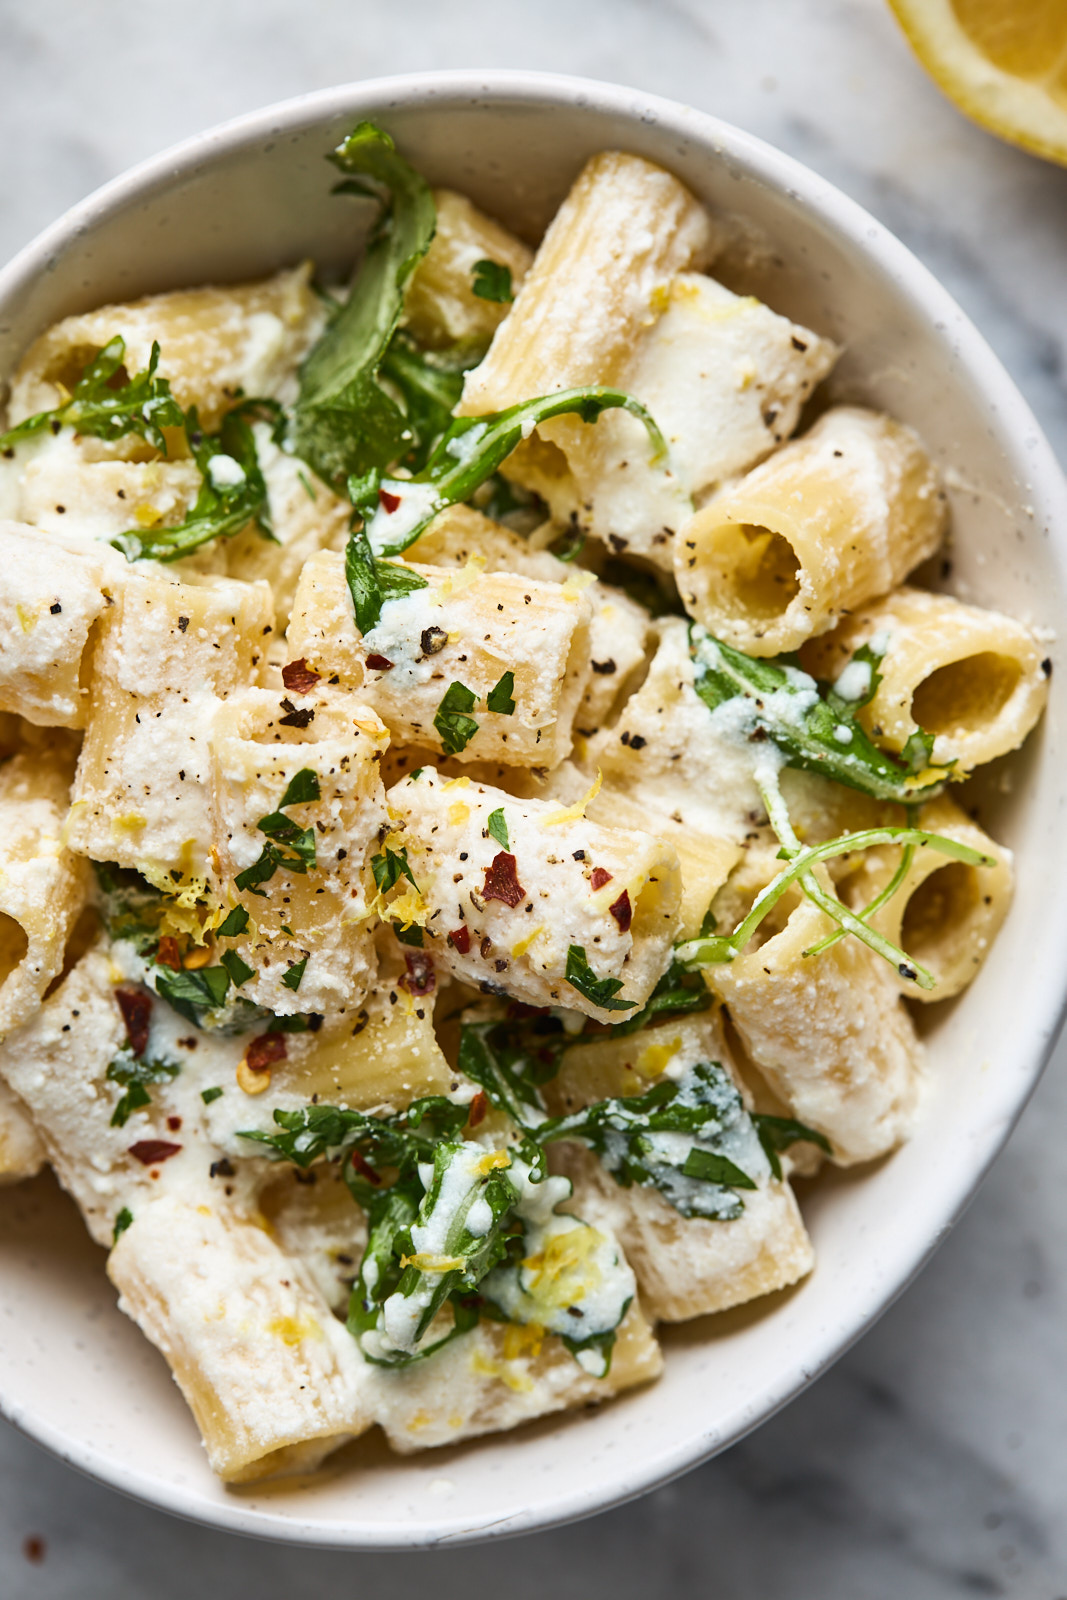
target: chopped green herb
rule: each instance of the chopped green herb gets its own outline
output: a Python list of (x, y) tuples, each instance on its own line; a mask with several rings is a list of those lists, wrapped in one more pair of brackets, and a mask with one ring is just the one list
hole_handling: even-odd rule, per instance
[(166, 967), (155, 966), (151, 974), (156, 992), (176, 1011), (199, 1027), (205, 1014), (219, 1009), (225, 1002), (231, 981), (229, 973), (223, 967), (204, 967), (194, 971), (185, 969), (174, 971)]
[(371, 857), (370, 865), (376, 886), (380, 893), (385, 893), (395, 885), (401, 877), (406, 877), (413, 887), (417, 886), (408, 858), (406, 847), (402, 847), (398, 852), (386, 847), (383, 852)]
[(214, 1086), (206, 1089), (201, 1092), (201, 1098), (204, 1104), (207, 1105), (212, 1103), (223, 1095), (224, 1091), (222, 1087), (218, 1086)]
[(752, 1113), (752, 1119), (775, 1178), (780, 1180), (783, 1176), (779, 1154), (796, 1143), (812, 1143), (829, 1155), (833, 1154), (831, 1145), (824, 1135), (796, 1120), (763, 1113)]
[(68, 400), (55, 409), (33, 415), (0, 437), (0, 449), (7, 449), (26, 438), (67, 424), (79, 433), (110, 441), (135, 433), (166, 455), (168, 446), (162, 428), (184, 428), (185, 414), (172, 396), (168, 380), (156, 376), (160, 354), (159, 343), (153, 343), (148, 368), (130, 379), (124, 372), (125, 343), (121, 336), (114, 336), (84, 368)]
[[(362, 635), (369, 633), (379, 622), (382, 608), (386, 601), (400, 598), (428, 586), (427, 580), (421, 575), (396, 563), (375, 559), (363, 528), (357, 528), (349, 535), (345, 555), (345, 572), (359, 630)], [(350, 480), (350, 489), (355, 496), (361, 493), (362, 480)]]
[(249, 924), (249, 913), (243, 906), (238, 905), (232, 908), (216, 931), (216, 937), (237, 937), (247, 931)]
[(317, 866), (316, 841), (313, 827), (302, 828), (283, 813), (284, 807), (318, 801), (321, 797), (319, 779), (311, 768), (302, 768), (290, 781), (276, 811), (261, 818), (256, 826), (267, 836), (268, 841), (257, 861), (237, 875), (234, 880), (238, 889), (262, 893), (255, 886), (270, 880), (278, 869), (303, 876)]
[(506, 715), (514, 714), (516, 703), (513, 696), (515, 682), (514, 671), (508, 670), (501, 677), (487, 696), (487, 709), (491, 712)]
[(604, 1010), (632, 1010), (637, 1002), (620, 1000), (615, 997), (623, 986), (622, 980), (615, 978), (598, 978), (589, 964), (584, 947), (574, 944), (569, 946), (565, 975), (565, 980), (589, 1001)]
[(476, 694), (460, 682), (453, 680), (441, 701), (432, 722), (441, 739), (444, 752), (451, 755), (460, 753), (477, 733), (479, 726), (476, 720), (465, 714), (474, 708), (476, 701)]
[(475, 296), (492, 302), (509, 303), (514, 299), (511, 270), (506, 264), (498, 263), (489, 259), (482, 259), (473, 264), (472, 271), (472, 291)]
[(281, 980), (282, 984), (294, 992), (298, 991), (308, 962), (308, 957), (304, 956), (300, 961), (290, 965)]
[(491, 813), (488, 819), (487, 826), (488, 834), (506, 851), (510, 850), (509, 836), (503, 808), (499, 808)]
[(235, 987), (240, 987), (255, 975), (255, 969), (246, 963), (235, 950), (226, 950), (220, 954), (220, 962), (229, 975)]
[(115, 1106), (110, 1126), (124, 1128), (131, 1113), (151, 1104), (148, 1085), (173, 1079), (181, 1070), (179, 1064), (163, 1060), (144, 1060), (136, 1057), (127, 1045), (112, 1061), (106, 1071), (106, 1079), (122, 1086), (125, 1091)]
[(624, 1036), (640, 1031), (661, 1016), (690, 1014), (709, 1009), (714, 1000), (700, 973), (690, 973), (678, 960), (672, 960), (667, 970), (657, 983), (644, 1007), (632, 1017), (611, 1025), (612, 1036)]
[(317, 802), (321, 799), (321, 791), (319, 779), (316, 773), (311, 768), (301, 768), (290, 781), (277, 808), (282, 810), (292, 805)]
[(117, 1242), (120, 1237), (131, 1225), (134, 1219), (131, 1211), (127, 1207), (123, 1207), (118, 1213), (115, 1220), (113, 1231), (113, 1244)]
[(406, 927), (392, 923), (393, 931), (398, 941), (406, 946), (420, 949), (424, 947), (424, 937), (423, 930), (417, 923), (413, 923)]
[(550, 542), (547, 549), (561, 561), (567, 564), (575, 561), (584, 548), (587, 538), (587, 532), (574, 520), (566, 529)]

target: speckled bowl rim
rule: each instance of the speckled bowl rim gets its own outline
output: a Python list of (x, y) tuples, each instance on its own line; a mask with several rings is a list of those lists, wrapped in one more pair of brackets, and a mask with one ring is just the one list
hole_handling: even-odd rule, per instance
[[(385, 116), (399, 108), (434, 103), (444, 112), (450, 105), (574, 107), (658, 125), (809, 209), (831, 235), (874, 260), (946, 347), (980, 393), (995, 395), (1001, 437), (1026, 448), (1031, 496), (1053, 512), (1052, 523), (1067, 529), (1067, 486), (1052, 450), (1025, 401), (978, 331), (932, 274), (875, 218), (817, 174), (775, 148), (715, 117), (635, 89), (575, 77), (535, 72), (493, 70), (419, 73), (353, 83), (293, 98), (244, 115), (169, 148), (95, 191), (35, 238), (0, 273), (0, 313), (65, 248), (89, 235), (101, 219), (146, 199), (176, 178), (265, 138), (304, 129), (337, 116)], [(400, 1550), (468, 1543), (558, 1526), (623, 1503), (670, 1481), (742, 1438), (791, 1401), (841, 1356), (907, 1287), (966, 1208), (1018, 1119), (1054, 1047), (1067, 1007), (1067, 905), (1060, 896), (1061, 910), (1049, 919), (1040, 959), (1049, 976), (1043, 1009), (1031, 1019), (1018, 1055), (1015, 1087), (970, 1149), (955, 1182), (942, 1187), (946, 1203), (906, 1262), (878, 1296), (863, 1301), (800, 1358), (785, 1362), (757, 1406), (738, 1413), (712, 1441), (692, 1426), (671, 1450), (643, 1460), (639, 1447), (586, 1487), (500, 1521), (433, 1511), (406, 1537), (355, 1516), (342, 1528), (248, 1507), (240, 1499), (209, 1505), (194, 1490), (152, 1482), (142, 1473), (28, 1411), (0, 1377), (0, 1413), (28, 1437), (82, 1473), (127, 1495), (188, 1520), (270, 1540), (339, 1549)], [(1067, 566), (1063, 535), (1054, 536), (1062, 566)]]

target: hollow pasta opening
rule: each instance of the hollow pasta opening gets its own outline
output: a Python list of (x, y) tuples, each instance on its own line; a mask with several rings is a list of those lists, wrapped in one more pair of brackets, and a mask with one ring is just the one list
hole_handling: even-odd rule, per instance
[(936, 972), (955, 956), (972, 920), (981, 910), (983, 902), (978, 870), (963, 862), (949, 862), (926, 877), (909, 898), (903, 914), (901, 929), (901, 941), (904, 949), (913, 957)]
[(774, 619), (784, 614), (799, 592), (799, 563), (792, 547), (782, 535), (759, 525), (726, 523), (714, 529), (705, 548), (705, 565), (711, 566), (714, 582), (710, 597), (713, 605), (725, 615), (741, 619), (762, 621)]
[(939, 667), (918, 684), (912, 696), (911, 712), (919, 726), (935, 735), (960, 735), (987, 727), (999, 716), (1019, 683), (1022, 668), (1015, 658), (985, 651)]
[(0, 912), (0, 985), (6, 982), (26, 958), (28, 951), (28, 936), (20, 923), (6, 914)]

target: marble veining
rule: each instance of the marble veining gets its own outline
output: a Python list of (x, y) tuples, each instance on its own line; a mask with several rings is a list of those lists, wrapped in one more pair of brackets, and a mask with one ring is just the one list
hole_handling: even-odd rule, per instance
[[(655, 1495), (584, 1524), (494, 1548), (398, 1556), (352, 1556), (275, 1548), (182, 1524), (86, 1481), (0, 1424), (0, 1593), (4, 1600), (216, 1600), (244, 1591), (265, 1600), (359, 1590), (401, 1600), (432, 1588), (446, 1600), (506, 1581), (510, 1598), (705, 1594), (732, 1600), (763, 1594), (830, 1600), (941, 1600), (987, 1594), (1058, 1600), (1067, 1593), (1067, 1538), (1062, 1517), (1067, 1399), (1062, 1373), (1067, 1284), (1067, 1149), (1057, 1130), (1067, 1122), (1067, 1058), (1062, 1042), (1042, 1086), (971, 1210), (920, 1279), (863, 1341), (806, 1395), (730, 1452)], [(1067, 173), (1000, 144), (958, 116), (917, 69), (882, 0), (546, 0), (536, 7), (479, 0), (404, 0), (385, 8), (344, 0), (188, 0), (177, 10), (123, 0), (56, 0), (46, 7), (4, 5), (0, 67), (0, 257), (6, 258), (74, 200), (133, 162), (212, 123), (269, 101), (351, 78), (444, 66), (534, 67), (627, 82), (719, 114), (797, 156), (872, 210), (932, 268), (982, 329), (1026, 395), (1062, 458), (1067, 460), (1067, 293)]]

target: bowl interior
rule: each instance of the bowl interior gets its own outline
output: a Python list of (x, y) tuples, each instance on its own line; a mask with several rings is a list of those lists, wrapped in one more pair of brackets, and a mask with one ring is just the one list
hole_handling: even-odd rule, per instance
[[(962, 1208), (1020, 1112), (1057, 1030), (1067, 961), (1064, 897), (1067, 858), (1058, 848), (1061, 695), (1055, 675), (1050, 714), (1025, 755), (984, 788), (986, 818), (1017, 852), (1018, 890), (1010, 918), (974, 991), (929, 1021), (931, 1089), (927, 1113), (912, 1143), (873, 1170), (824, 1178), (803, 1200), (819, 1263), (806, 1285), (750, 1309), (666, 1331), (667, 1372), (657, 1385), (593, 1412), (555, 1418), (485, 1442), (401, 1460), (372, 1438), (347, 1448), (322, 1478), (232, 1492), (211, 1478), (193, 1424), (159, 1357), (116, 1310), (100, 1252), (88, 1243), (71, 1205), (47, 1178), (0, 1194), (0, 1316), (5, 1354), (0, 1390), (4, 1414), (76, 1465), (172, 1511), (247, 1532), (334, 1545), (390, 1548), (518, 1532), (579, 1516), (641, 1491), (729, 1444), (787, 1400), (845, 1348), (904, 1286)], [(880, 407), (917, 428), (949, 479), (954, 511), (951, 590), (1052, 629), (1064, 608), (1064, 489), (1052, 455), (1008, 378), (948, 296), (883, 228), (811, 173), (713, 119), (627, 90), (531, 75), (493, 74), (395, 80), (332, 91), (245, 119), (154, 161), (77, 208), (0, 275), (0, 372), (8, 372), (32, 336), (61, 315), (152, 290), (259, 275), (307, 256), (336, 270), (350, 265), (365, 215), (358, 202), (330, 197), (333, 173), (322, 156), (361, 116), (381, 121), (431, 182), (451, 184), (534, 241), (586, 157), (602, 147), (623, 147), (670, 167), (733, 226), (722, 275), (847, 346), (834, 392)]]

